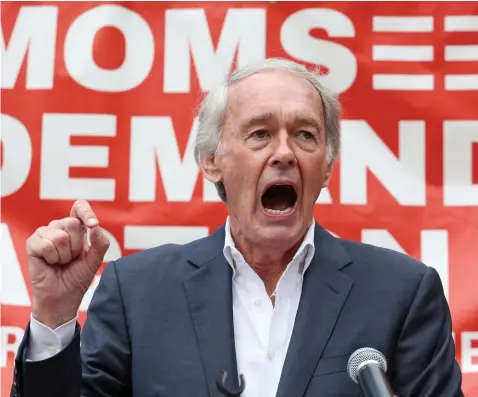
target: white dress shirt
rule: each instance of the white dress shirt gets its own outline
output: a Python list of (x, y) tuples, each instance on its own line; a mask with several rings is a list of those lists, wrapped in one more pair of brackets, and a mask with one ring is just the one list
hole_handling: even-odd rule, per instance
[[(262, 280), (245, 261), (242, 255), (236, 248), (230, 232), (229, 217), (225, 226), (225, 236), (224, 255), (233, 270), (232, 288), (233, 298), (233, 316), (238, 374), (244, 374), (247, 385), (242, 397), (275, 397), (277, 390), (296, 317), (302, 289), (303, 276), (315, 253), (314, 242), (314, 223), (312, 222), (300, 247), (278, 282), (275, 292), (275, 304), (274, 307)], [(32, 316), (30, 327), (30, 346), (27, 353), (27, 359), (34, 361), (46, 359), (58, 353), (73, 339), (77, 317), (53, 330), (37, 321)]]
[(235, 247), (230, 231), (229, 218), (226, 223), (226, 230), (224, 254), (233, 269), (232, 293), (233, 297), (233, 313), (236, 355), (239, 374), (244, 374), (246, 387), (242, 397), (275, 397), (296, 317), (302, 289), (303, 275), (310, 263), (315, 252), (314, 243), (314, 223), (310, 226), (302, 243), (294, 257), (280, 278), (275, 291), (275, 304), (274, 307), (262, 280), (245, 261), (242, 255)]

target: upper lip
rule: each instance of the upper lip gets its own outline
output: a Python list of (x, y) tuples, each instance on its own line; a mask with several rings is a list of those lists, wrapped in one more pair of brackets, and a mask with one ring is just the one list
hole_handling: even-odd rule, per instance
[(294, 189), (298, 197), (299, 193), (299, 188), (298, 184), (294, 180), (285, 178), (281, 178), (270, 181), (266, 184), (261, 193), (261, 197), (269, 188), (275, 185), (291, 185)]

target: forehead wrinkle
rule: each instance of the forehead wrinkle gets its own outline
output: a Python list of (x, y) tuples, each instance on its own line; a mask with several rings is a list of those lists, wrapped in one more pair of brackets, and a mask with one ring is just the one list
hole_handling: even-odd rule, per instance
[[(309, 82), (291, 74), (292, 73), (281, 71), (268, 71), (255, 74), (233, 83), (228, 88), (228, 98), (225, 111), (224, 125), (235, 130), (246, 124), (250, 124), (253, 120), (244, 120), (248, 115), (252, 107), (257, 112), (261, 102), (277, 102), (277, 97), (283, 97), (285, 102), (292, 101), (299, 104), (304, 105), (314, 110), (314, 116), (317, 116), (319, 129), (323, 130), (323, 106), (321, 96)], [(260, 114), (256, 116), (252, 116), (257, 123), (270, 121), (274, 116), (274, 112), (265, 111), (266, 114)], [(305, 119), (312, 117), (304, 115), (303, 120), (305, 124), (318, 124), (309, 122)], [(270, 79), (274, 74), (276, 79), (278, 73), (284, 75), (278, 80)], [(274, 92), (273, 96), (269, 94), (269, 89)], [(281, 107), (280, 113), (286, 110)]]
[(292, 113), (280, 108), (279, 113), (268, 111), (256, 114), (245, 120), (241, 125), (242, 128), (249, 128), (256, 125), (269, 124), (279, 121), (284, 118), (288, 119), (286, 123), (288, 127), (305, 126), (313, 127), (319, 131), (323, 128), (322, 123), (322, 118), (310, 114), (310, 112), (303, 112), (299, 110), (293, 110), (294, 115), (284, 117), (284, 113)]

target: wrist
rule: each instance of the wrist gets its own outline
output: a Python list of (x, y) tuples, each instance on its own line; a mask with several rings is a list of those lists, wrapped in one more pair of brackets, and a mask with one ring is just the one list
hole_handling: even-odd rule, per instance
[(38, 302), (32, 304), (32, 317), (37, 321), (48, 327), (53, 330), (66, 323), (74, 319), (77, 315), (78, 309), (73, 307), (68, 308), (62, 307), (64, 308), (55, 307), (51, 305), (44, 305)]

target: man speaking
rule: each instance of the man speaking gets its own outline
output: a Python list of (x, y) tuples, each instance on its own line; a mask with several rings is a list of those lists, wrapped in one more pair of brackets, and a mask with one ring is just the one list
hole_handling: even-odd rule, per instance
[[(12, 395), (24, 397), (221, 397), (216, 383), (221, 371), (227, 371), (229, 388), (239, 387), (238, 375), (243, 373), (246, 385), (241, 397), (359, 397), (363, 391), (347, 374), (347, 362), (354, 351), (367, 346), (381, 352), (387, 363), (386, 378), (394, 392), (401, 397), (462, 397), (460, 368), (456, 362), (450, 314), (437, 271), (405, 255), (373, 246), (335, 238), (314, 221), (313, 209), (322, 188), (328, 185), (340, 147), (340, 105), (335, 95), (320, 84), (317, 76), (294, 62), (271, 58), (234, 71), (221, 86), (209, 93), (201, 106), (195, 150), (196, 159), (206, 178), (214, 183), (229, 212), (225, 225), (208, 237), (183, 245), (164, 245), (108, 263), (89, 307), (87, 320), (81, 332), (76, 318), (80, 303), (110, 246), (89, 203), (80, 199), (73, 206), (69, 216), (39, 228), (26, 244), (33, 297), (31, 320), (17, 355)], [(86, 240), (87, 229), (91, 229), (90, 244)]]

